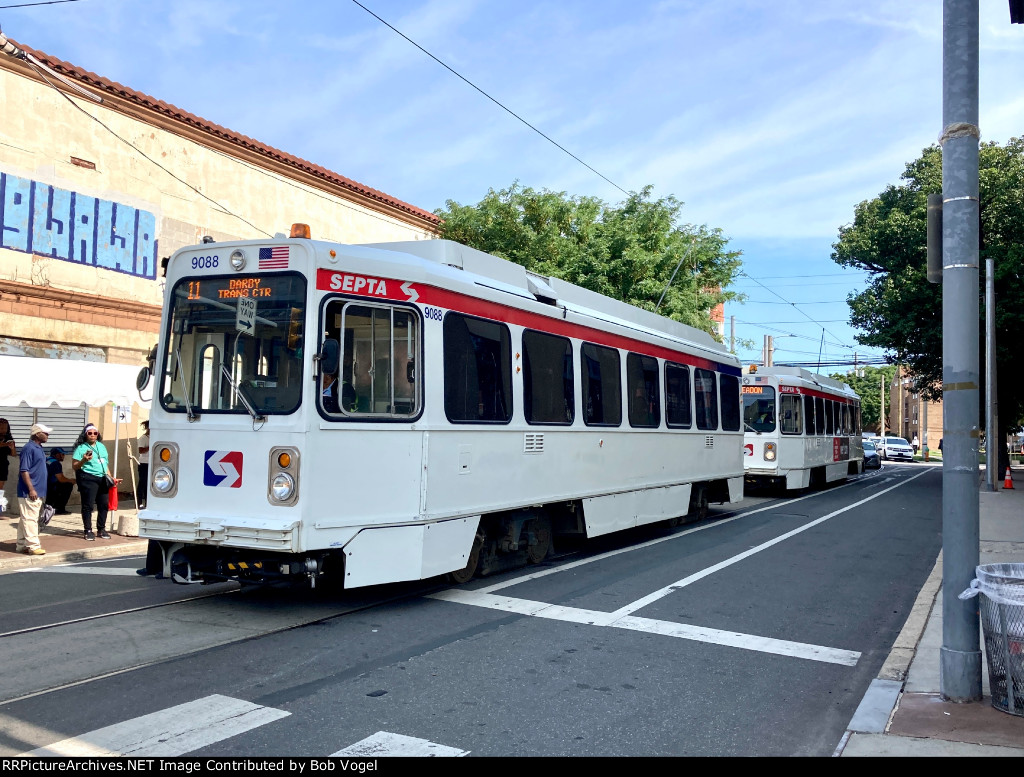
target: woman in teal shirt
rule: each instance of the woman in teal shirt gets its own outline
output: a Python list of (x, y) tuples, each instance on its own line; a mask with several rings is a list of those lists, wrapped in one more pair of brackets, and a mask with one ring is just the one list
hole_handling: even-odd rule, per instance
[[(92, 524), (92, 513), (95, 506), (97, 513), (97, 529), (100, 539), (111, 539), (105, 528), (109, 506), (108, 497), (108, 489), (105, 483), (105, 476), (110, 475), (108, 453), (96, 426), (91, 423), (86, 425), (76, 441), (73, 457), (73, 467), (81, 496), (82, 516), (86, 540), (95, 540)], [(115, 485), (121, 481), (115, 479)]]

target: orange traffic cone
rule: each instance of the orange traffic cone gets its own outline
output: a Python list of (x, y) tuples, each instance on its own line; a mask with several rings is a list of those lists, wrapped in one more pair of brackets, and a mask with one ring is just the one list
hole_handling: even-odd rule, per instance
[(1008, 489), (1012, 490), (1014, 488), (1012, 480), (1010, 467), (1007, 467), (1005, 475), (1004, 484), (1004, 489)]

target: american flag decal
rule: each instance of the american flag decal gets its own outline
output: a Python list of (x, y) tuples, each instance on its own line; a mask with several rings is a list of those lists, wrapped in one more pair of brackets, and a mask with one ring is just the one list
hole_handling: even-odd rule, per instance
[(289, 248), (285, 246), (269, 248), (261, 248), (259, 252), (258, 269), (262, 270), (275, 269), (287, 269), (289, 262)]

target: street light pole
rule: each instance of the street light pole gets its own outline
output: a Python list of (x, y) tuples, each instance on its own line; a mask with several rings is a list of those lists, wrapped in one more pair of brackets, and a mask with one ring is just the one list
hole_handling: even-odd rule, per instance
[(956, 702), (978, 701), (982, 699), (980, 635), (978, 605), (974, 599), (960, 600), (957, 596), (969, 587), (979, 561), (979, 345), (978, 341), (979, 295), (978, 240), (979, 234), (979, 147), (978, 106), (979, 0), (943, 0), (943, 129), (941, 134), (943, 186), (942, 251), (943, 277), (943, 392), (944, 436), (951, 440), (943, 445), (943, 637), (940, 652), (940, 690), (942, 698)]

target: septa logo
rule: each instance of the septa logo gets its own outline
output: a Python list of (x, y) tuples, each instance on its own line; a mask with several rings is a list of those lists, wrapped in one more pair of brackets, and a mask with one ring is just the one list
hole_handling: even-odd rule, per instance
[(204, 485), (213, 487), (240, 488), (242, 481), (243, 455), (241, 451), (218, 451), (208, 450), (205, 455), (204, 474)]
[(746, 444), (743, 446), (744, 452), (744, 456), (753, 456), (753, 444)]

